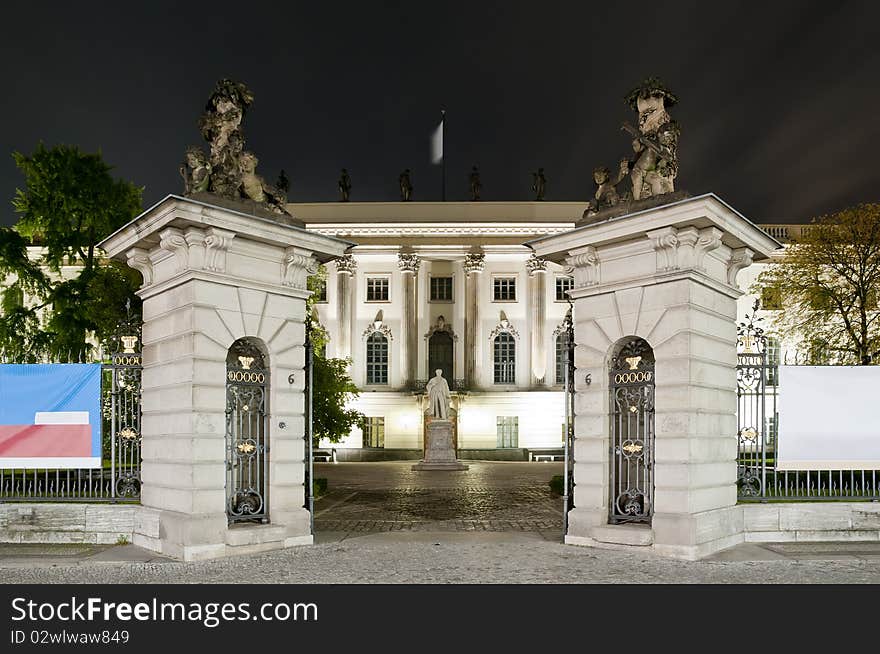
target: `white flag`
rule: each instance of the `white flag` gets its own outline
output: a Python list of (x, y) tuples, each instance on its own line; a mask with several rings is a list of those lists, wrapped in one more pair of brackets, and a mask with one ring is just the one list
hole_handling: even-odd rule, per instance
[(443, 134), (444, 120), (442, 119), (432, 135), (431, 140), (431, 163), (436, 164), (441, 163), (443, 159)]

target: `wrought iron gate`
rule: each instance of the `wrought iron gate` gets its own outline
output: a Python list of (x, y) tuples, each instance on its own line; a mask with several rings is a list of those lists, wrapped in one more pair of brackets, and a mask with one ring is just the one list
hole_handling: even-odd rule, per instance
[(624, 344), (612, 360), (609, 380), (611, 408), (610, 506), (609, 517), (610, 523), (637, 522), (650, 522), (653, 511), (654, 411), (654, 358), (652, 348), (643, 339), (634, 339)]
[(263, 354), (253, 342), (245, 338), (237, 340), (230, 348), (227, 357), (226, 406), (226, 423), (227, 513), (230, 523), (244, 521), (268, 522), (266, 483), (268, 464), (268, 433), (266, 397), (268, 389), (269, 375)]
[(568, 527), (568, 513), (574, 506), (573, 500), (574, 488), (574, 415), (575, 383), (574, 348), (573, 307), (569, 299), (569, 307), (562, 326), (564, 337), (564, 398), (565, 402), (564, 445), (563, 505), (563, 540), (567, 533)]
[(751, 316), (746, 315), (747, 321), (738, 324), (737, 335), (737, 435), (738, 439), (737, 478), (738, 496), (743, 497), (764, 497), (767, 478), (767, 440), (764, 433), (766, 421), (766, 386), (767, 378), (766, 337), (762, 328), (757, 325), (756, 314), (758, 307), (756, 303)]

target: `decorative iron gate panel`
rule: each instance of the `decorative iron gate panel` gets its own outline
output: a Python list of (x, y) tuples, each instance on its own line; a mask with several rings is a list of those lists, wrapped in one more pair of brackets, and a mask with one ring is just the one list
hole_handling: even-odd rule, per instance
[(240, 339), (231, 346), (227, 357), (226, 404), (226, 420), (227, 514), (230, 522), (251, 521), (268, 522), (266, 488), (268, 443), (267, 438), (268, 431), (266, 403), (269, 377), (263, 354), (256, 345), (247, 339)]
[(653, 510), (654, 416), (654, 359), (653, 352), (648, 343), (640, 338), (624, 344), (612, 361), (610, 373), (611, 429), (610, 510), (609, 519), (611, 523), (638, 522), (650, 522)]
[(737, 355), (737, 434), (738, 441), (737, 474), (738, 496), (743, 497), (764, 497), (767, 478), (767, 441), (765, 434), (767, 396), (766, 391), (767, 382), (766, 337), (763, 329), (756, 324), (757, 303), (751, 316), (746, 316), (748, 321), (738, 324)]
[[(563, 376), (565, 409), (564, 414), (565, 418), (563, 435), (564, 441), (563, 510), (563, 540), (568, 531), (568, 513), (574, 506), (573, 498), (574, 492), (574, 419), (575, 383), (573, 305), (569, 299), (569, 307), (562, 326), (564, 354), (563, 363)], [(588, 374), (584, 382), (589, 385), (590, 381)]]

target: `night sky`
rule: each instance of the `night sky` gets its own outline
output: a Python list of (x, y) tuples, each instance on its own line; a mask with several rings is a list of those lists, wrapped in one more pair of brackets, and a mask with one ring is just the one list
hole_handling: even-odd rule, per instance
[(415, 200), (440, 200), (440, 168), (429, 163), (429, 136), (445, 107), (448, 200), (467, 200), (468, 173), (475, 162), (482, 170), (483, 200), (529, 200), (532, 170), (545, 167), (548, 200), (586, 201), (594, 191), (590, 171), (599, 164), (612, 167), (632, 149), (619, 124), (635, 117), (621, 97), (646, 76), (659, 76), (680, 98), (670, 113), (682, 126), (678, 188), (695, 194), (713, 191), (755, 222), (805, 222), (815, 215), (880, 197), (880, 3), (860, 2), (472, 2), (308, 2), (223, 4), (209, 0), (136, 9), (121, 3), (17, 3), (5, 6), (0, 24), (0, 66), (4, 90), (0, 113), (0, 225), (15, 222), (10, 200), (23, 179), (9, 156), (14, 149), (30, 154), (38, 142), (74, 144), (87, 151), (101, 150), (116, 175), (144, 186), (144, 207), (183, 189), (178, 169), (187, 145), (203, 145), (196, 122), (216, 81), (224, 76), (246, 82), (256, 98), (244, 121), (245, 146), (259, 156), (258, 172), (273, 183), (282, 167), (291, 180), (290, 201), (336, 201), (339, 168), (347, 167), (353, 182), (352, 200), (396, 200), (398, 172), (412, 168)]

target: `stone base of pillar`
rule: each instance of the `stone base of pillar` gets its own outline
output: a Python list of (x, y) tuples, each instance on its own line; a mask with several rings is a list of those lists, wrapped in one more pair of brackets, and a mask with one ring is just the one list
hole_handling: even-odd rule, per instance
[(569, 530), (565, 537), (566, 544), (632, 551), (651, 551), (662, 556), (685, 560), (697, 560), (744, 542), (743, 507), (733, 506), (692, 514), (655, 514), (650, 524), (601, 524), (608, 519), (606, 512), (573, 509), (569, 514)]
[(427, 426), (426, 434), (425, 455), (423, 460), (412, 466), (412, 470), (419, 471), (435, 470), (440, 471), (460, 471), (469, 469), (469, 466), (458, 461), (453, 444), (453, 433), (452, 422), (448, 420), (432, 420)]
[(135, 519), (133, 544), (166, 556), (186, 561), (208, 560), (238, 554), (249, 554), (301, 545), (313, 545), (313, 537), (309, 532), (308, 512), (304, 511), (305, 519), (294, 524), (256, 524), (242, 523), (229, 525), (226, 515), (211, 515), (197, 516), (147, 507), (140, 507)]

